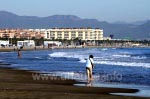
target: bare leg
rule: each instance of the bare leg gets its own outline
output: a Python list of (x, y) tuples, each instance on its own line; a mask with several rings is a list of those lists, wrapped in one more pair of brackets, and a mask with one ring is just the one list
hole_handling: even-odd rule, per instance
[(92, 69), (91, 67), (89, 73), (90, 71), (89, 75), (90, 73), (90, 80), (93, 80)]
[(86, 68), (86, 71), (88, 80), (93, 80), (92, 69), (93, 68), (88, 68), (90, 67)]
[(87, 79), (89, 82), (90, 78), (90, 72), (88, 68), (86, 68)]

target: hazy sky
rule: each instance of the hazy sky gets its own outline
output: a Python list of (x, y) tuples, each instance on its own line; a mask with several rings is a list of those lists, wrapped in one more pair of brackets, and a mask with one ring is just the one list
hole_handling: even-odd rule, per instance
[(92, 18), (97, 19), (100, 21), (106, 21), (110, 22), (123, 21), (127, 22), (136, 21), (146, 20), (150, 19), (150, 0), (0, 0), (0, 10), (8, 11), (14, 13), (18, 15), (37, 16), (44, 17), (54, 15), (74, 15), (78, 16), (82, 18), (87, 18), (91, 19)]

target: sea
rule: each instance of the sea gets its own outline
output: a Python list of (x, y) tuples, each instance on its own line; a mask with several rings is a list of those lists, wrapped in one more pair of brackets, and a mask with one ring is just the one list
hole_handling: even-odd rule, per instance
[[(150, 94), (150, 48), (76, 48), (72, 49), (66, 48), (64, 49), (57, 49), (43, 50), (25, 51), (21, 51), (22, 56), (18, 59), (17, 52), (0, 52), (0, 62), (11, 64), (8, 66), (15, 68), (21, 69), (39, 71), (37, 72), (48, 74), (52, 74), (56, 76), (60, 76), (63, 78), (72, 79), (83, 82), (86, 82), (87, 77), (86, 76), (86, 71), (85, 67), (86, 61), (90, 54), (94, 56), (94, 63), (93, 76), (94, 80), (91, 82), (91, 86), (96, 87), (105, 87), (130, 88), (142, 90), (138, 93), (130, 95), (137, 96), (135, 95), (140, 96), (150, 97), (149, 92)], [(75, 86), (85, 86), (88, 84), (75, 84)], [(120, 94), (119, 92), (118, 95)]]

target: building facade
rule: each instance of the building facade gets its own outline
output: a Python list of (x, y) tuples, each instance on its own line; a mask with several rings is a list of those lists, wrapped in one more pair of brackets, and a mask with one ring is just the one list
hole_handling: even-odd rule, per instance
[(77, 38), (83, 40), (101, 40), (105, 39), (103, 37), (103, 30), (99, 29), (95, 29), (81, 28), (54, 28), (52, 29), (1, 29), (0, 32), (0, 38), (21, 38), (32, 39), (33, 37), (37, 39), (38, 39), (42, 38), (51, 40), (56, 39), (61, 39), (72, 40)]
[(99, 29), (74, 29), (68, 28), (62, 29), (64, 28), (60, 29), (56, 28), (57, 29), (48, 29), (44, 30), (45, 36), (44, 38), (47, 39), (63, 39), (72, 40), (77, 38), (83, 40), (103, 40), (103, 30)]
[(34, 38), (39, 39), (43, 37), (43, 39), (45, 35), (43, 31), (36, 31), (36, 29), (0, 29), (0, 38), (23, 38), (30, 39), (34, 37)]

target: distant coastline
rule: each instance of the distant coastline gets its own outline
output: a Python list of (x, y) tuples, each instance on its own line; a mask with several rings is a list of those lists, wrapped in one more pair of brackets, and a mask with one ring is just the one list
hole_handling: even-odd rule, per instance
[[(31, 47), (25, 47), (22, 49), (20, 50), (24, 51), (28, 51), (39, 50), (45, 50), (60, 49), (67, 49), (82, 48), (150, 48), (150, 46), (142, 45), (144, 46), (112, 46), (108, 45), (96, 46), (97, 45), (89, 46), (84, 46), (80, 45), (82, 46), (60, 46), (46, 47), (41, 46)], [(0, 52), (9, 52), (16, 51), (19, 49), (16, 47), (4, 47), (6, 48), (0, 47)]]

